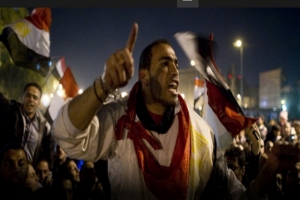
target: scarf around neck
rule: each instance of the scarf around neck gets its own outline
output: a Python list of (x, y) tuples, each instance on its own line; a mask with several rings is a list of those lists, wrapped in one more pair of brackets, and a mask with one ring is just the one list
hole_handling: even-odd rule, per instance
[[(137, 82), (132, 89), (129, 96), (126, 114), (119, 119), (115, 130), (115, 136), (117, 140), (123, 140), (123, 132), (125, 128), (128, 130), (127, 138), (132, 139), (138, 161), (139, 167), (143, 174), (143, 177), (149, 191), (153, 193), (158, 199), (186, 199), (188, 194), (188, 188), (189, 166), (191, 145), (190, 140), (190, 121), (188, 109), (182, 97), (179, 94), (179, 101), (181, 109), (177, 115), (178, 119), (178, 134), (170, 166), (161, 166), (154, 156), (146, 146), (143, 140), (145, 140), (156, 150), (163, 150), (162, 146), (159, 140), (152, 135), (147, 128), (149, 125), (152, 130), (158, 130), (166, 133), (173, 123), (174, 115), (174, 110), (169, 110), (161, 124), (157, 126), (153, 125), (153, 121), (148, 124), (143, 122), (145, 119), (139, 121), (135, 121), (136, 114), (140, 117), (141, 115), (143, 119), (146, 112), (149, 116), (145, 117), (146, 118), (151, 117), (147, 110), (140, 112), (138, 104), (142, 104), (144, 102), (141, 95), (139, 82)], [(164, 120), (167, 121), (168, 125), (163, 124)], [(172, 112), (173, 117), (170, 116)]]
[(161, 122), (158, 124), (155, 123), (155, 122), (149, 113), (146, 106), (144, 102), (145, 102), (143, 98), (141, 88), (139, 88), (137, 92), (136, 100), (137, 98), (136, 105), (136, 113), (139, 119), (147, 130), (154, 131), (158, 133), (163, 134), (167, 132), (171, 126), (173, 122), (174, 118), (174, 114), (175, 106), (171, 106), (167, 108), (164, 114), (163, 114)]

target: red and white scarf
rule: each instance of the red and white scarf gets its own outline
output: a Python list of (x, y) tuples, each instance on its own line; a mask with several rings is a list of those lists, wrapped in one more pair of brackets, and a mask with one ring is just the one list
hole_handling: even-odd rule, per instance
[(121, 140), (123, 135), (124, 128), (128, 129), (128, 136), (133, 142), (139, 166), (143, 174), (144, 180), (150, 192), (152, 192), (159, 199), (186, 199), (188, 195), (190, 161), (191, 145), (191, 132), (189, 111), (185, 102), (179, 94), (179, 101), (181, 109), (177, 115), (179, 124), (178, 130), (178, 134), (170, 166), (161, 166), (155, 158), (153, 154), (148, 150), (143, 140), (144, 139), (156, 150), (162, 149), (162, 146), (159, 140), (154, 137), (149, 131), (144, 128), (143, 124), (139, 121), (135, 122), (136, 110), (136, 96), (139, 90), (139, 84), (137, 81), (130, 93), (128, 103), (128, 108), (125, 115), (122, 116), (118, 121), (115, 132), (115, 136), (117, 140)]

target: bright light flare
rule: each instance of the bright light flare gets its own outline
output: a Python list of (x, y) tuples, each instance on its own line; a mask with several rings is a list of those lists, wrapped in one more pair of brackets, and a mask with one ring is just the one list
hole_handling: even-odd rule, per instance
[(238, 41), (234, 42), (234, 46), (237, 47), (241, 47), (242, 45), (242, 41), (240, 40), (236, 40)]
[(50, 97), (48, 94), (43, 94), (41, 99), (41, 103), (46, 107), (48, 107), (50, 103), (51, 98)]
[(195, 61), (193, 60), (190, 61), (191, 66), (195, 66)]

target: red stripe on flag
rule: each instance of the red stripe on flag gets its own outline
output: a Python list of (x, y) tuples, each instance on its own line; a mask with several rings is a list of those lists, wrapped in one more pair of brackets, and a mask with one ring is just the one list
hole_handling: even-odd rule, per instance
[(69, 97), (74, 97), (78, 94), (78, 90), (79, 90), (78, 86), (72, 73), (70, 68), (68, 67), (67, 67), (61, 80), (60, 81), (65, 91), (65, 96), (64, 100), (65, 100)]
[(52, 23), (52, 16), (51, 9), (49, 8), (35, 8), (32, 12), (30, 16), (25, 17), (25, 19), (26, 19), (32, 23), (35, 26), (39, 29), (42, 30), (46, 30), (44, 31), (50, 32), (50, 28)]
[(233, 137), (234, 137), (240, 133), (243, 129), (250, 127), (254, 123), (258, 120), (257, 119), (251, 118), (246, 117), (240, 114), (236, 106), (233, 102), (229, 100), (228, 95), (220, 90), (222, 89), (207, 80), (206, 82), (208, 99), (208, 103), (211, 108), (217, 116), (227, 131), (229, 131)]

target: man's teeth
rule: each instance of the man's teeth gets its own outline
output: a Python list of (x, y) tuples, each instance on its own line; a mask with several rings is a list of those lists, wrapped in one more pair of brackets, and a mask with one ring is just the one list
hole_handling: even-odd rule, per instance
[(175, 89), (177, 86), (175, 83), (171, 83), (169, 86)]

